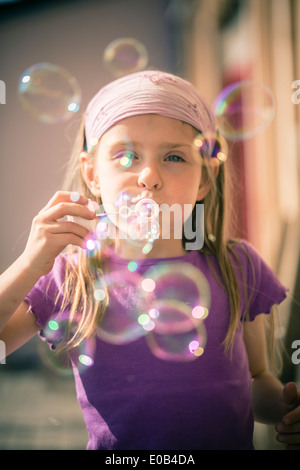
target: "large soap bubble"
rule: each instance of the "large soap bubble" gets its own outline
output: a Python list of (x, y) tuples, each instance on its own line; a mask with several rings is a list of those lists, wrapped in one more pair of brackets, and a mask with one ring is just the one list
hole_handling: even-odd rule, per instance
[(127, 269), (107, 273), (101, 279), (101, 283), (95, 282), (95, 297), (100, 301), (105, 298), (104, 284), (107, 288), (109, 299), (108, 307), (97, 329), (97, 334), (99, 338), (107, 342), (118, 345), (133, 342), (144, 337), (152, 353), (157, 357), (164, 360), (185, 362), (194, 360), (203, 354), (206, 344), (206, 330), (204, 322), (209, 313), (210, 301), (210, 288), (204, 275), (195, 267), (188, 263), (163, 263), (147, 270), (141, 275), (139, 263), (128, 260)]
[[(80, 373), (83, 373), (94, 364), (95, 348), (95, 337), (92, 336), (80, 343), (80, 345), (74, 348), (69, 352), (60, 352), (58, 353), (54, 350), (59, 347), (65, 341), (73, 336), (78, 325), (79, 319), (75, 319), (70, 323), (67, 314), (57, 314), (50, 318), (41, 332), (41, 336), (45, 340), (44, 347), (41, 342), (38, 349), (43, 363), (57, 375), (69, 376), (73, 374), (72, 369), (72, 363), (78, 369)], [(50, 348), (47, 343), (52, 346)]]
[(107, 45), (104, 54), (104, 62), (115, 77), (120, 77), (130, 73), (141, 71), (147, 66), (148, 60), (148, 53), (146, 47), (138, 40), (134, 38), (118, 38)]
[(152, 293), (154, 297), (151, 303), (151, 308), (142, 317), (142, 325), (148, 332), (146, 338), (149, 346), (154, 355), (164, 360), (177, 361), (191, 361), (202, 355), (206, 344), (206, 330), (204, 322), (209, 313), (210, 303), (210, 288), (206, 278), (196, 267), (188, 263), (163, 263), (144, 272), (144, 279), (141, 287), (145, 292)]
[(235, 82), (224, 88), (214, 101), (212, 108), (216, 118), (219, 131), (229, 140), (238, 141), (250, 138), (263, 131), (272, 121), (274, 117), (276, 108), (275, 101), (272, 91), (262, 83), (257, 83), (250, 81), (242, 81), (240, 82)]
[(163, 263), (149, 269), (144, 275), (145, 280), (153, 285), (156, 301), (171, 300), (180, 302), (186, 304), (191, 310), (191, 314), (195, 320), (205, 318), (210, 307), (211, 296), (209, 284), (206, 278), (202, 272), (190, 263), (185, 263), (179, 262), (173, 263)]
[(66, 121), (72, 117), (80, 108), (81, 92), (79, 85), (76, 79), (64, 68), (54, 64), (43, 62), (33, 65), (24, 71), (19, 81), (19, 96), (22, 105), (27, 112), (36, 119), (48, 124), (53, 124)]

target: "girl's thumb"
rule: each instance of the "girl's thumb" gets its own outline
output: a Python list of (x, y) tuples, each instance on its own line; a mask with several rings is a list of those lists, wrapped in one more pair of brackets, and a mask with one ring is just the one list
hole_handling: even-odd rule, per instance
[(284, 387), (282, 392), (282, 396), (283, 402), (287, 405), (292, 405), (297, 399), (297, 387), (295, 383), (293, 382), (288, 382)]

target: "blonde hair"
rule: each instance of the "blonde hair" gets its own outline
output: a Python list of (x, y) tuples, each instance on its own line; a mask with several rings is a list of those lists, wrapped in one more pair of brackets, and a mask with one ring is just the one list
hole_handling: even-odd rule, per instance
[[(243, 277), (243, 270), (233, 248), (239, 241), (229, 237), (226, 218), (230, 203), (227, 197), (228, 177), (225, 164), (220, 165), (217, 178), (208, 160), (203, 159), (203, 176), (210, 185), (210, 190), (203, 201), (205, 206), (204, 217), (204, 244), (200, 251), (204, 253), (209, 263), (211, 255), (215, 256), (218, 262), (221, 277), (214, 273), (219, 280), (221, 286), (227, 291), (230, 307), (230, 320), (227, 333), (223, 343), (225, 351), (232, 353), (235, 335), (240, 319), (240, 290), (235, 269), (232, 264), (230, 257), (234, 258), (239, 267)], [(77, 346), (92, 335), (101, 321), (109, 303), (108, 293), (101, 279), (103, 275), (103, 264), (100, 250), (93, 256), (87, 254), (85, 250), (72, 246), (66, 248), (67, 263), (65, 281), (62, 287), (63, 295), (62, 311), (65, 305), (71, 305), (69, 321), (69, 330), (66, 335), (66, 339), (58, 349), (67, 351)], [(66, 170), (66, 175), (63, 185), (63, 189), (71, 191), (78, 191), (101, 205), (101, 200), (96, 198), (88, 188), (81, 173), (80, 162), (80, 154), (85, 148), (84, 118), (83, 118), (74, 144), (72, 153)], [(106, 293), (105, 299), (101, 301), (94, 298), (94, 287), (95, 279), (101, 284)], [(243, 283), (245, 290), (246, 307), (243, 317), (246, 321), (249, 313), (248, 309), (249, 301), (246, 283)], [(68, 335), (72, 328), (72, 324), (77, 317), (80, 318), (72, 335)]]

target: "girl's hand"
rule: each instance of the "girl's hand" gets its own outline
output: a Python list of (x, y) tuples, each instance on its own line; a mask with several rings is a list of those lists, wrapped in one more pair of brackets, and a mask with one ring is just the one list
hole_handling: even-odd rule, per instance
[(76, 245), (81, 247), (89, 231), (86, 227), (71, 221), (63, 220), (66, 216), (80, 217), (87, 220), (91, 220), (95, 219), (95, 211), (89, 209), (88, 204), (90, 199), (79, 194), (74, 203), (71, 198), (72, 192), (58, 191), (43, 209), (34, 217), (29, 237), (24, 251), (22, 255), (23, 261), (30, 271), (41, 276), (50, 272), (53, 266), (55, 259), (68, 244)]
[(282, 391), (280, 398), (280, 404), (281, 408), (285, 414), (281, 422), (276, 424), (275, 428), (278, 433), (277, 435), (277, 439), (279, 442), (288, 444), (287, 448), (290, 450), (300, 450), (300, 391), (298, 391), (295, 383), (291, 382), (286, 384)]

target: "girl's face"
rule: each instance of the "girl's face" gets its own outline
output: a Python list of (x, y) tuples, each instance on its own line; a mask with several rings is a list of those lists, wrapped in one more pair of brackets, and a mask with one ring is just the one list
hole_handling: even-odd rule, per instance
[[(151, 198), (160, 205), (165, 203), (170, 207), (174, 204), (179, 204), (184, 215), (184, 206), (188, 204), (193, 208), (197, 200), (203, 199), (208, 190), (207, 186), (201, 186), (201, 160), (193, 151), (192, 145), (195, 134), (195, 130), (189, 125), (178, 120), (153, 114), (136, 116), (124, 119), (109, 129), (102, 137), (98, 145), (93, 176), (94, 183), (99, 188), (97, 196), (101, 196), (103, 206), (114, 204), (119, 194), (127, 188), (135, 188), (142, 196)], [(174, 247), (174, 243), (181, 247), (181, 240), (173, 240), (172, 244), (167, 244)], [(121, 160), (124, 156), (127, 164), (123, 166)]]

